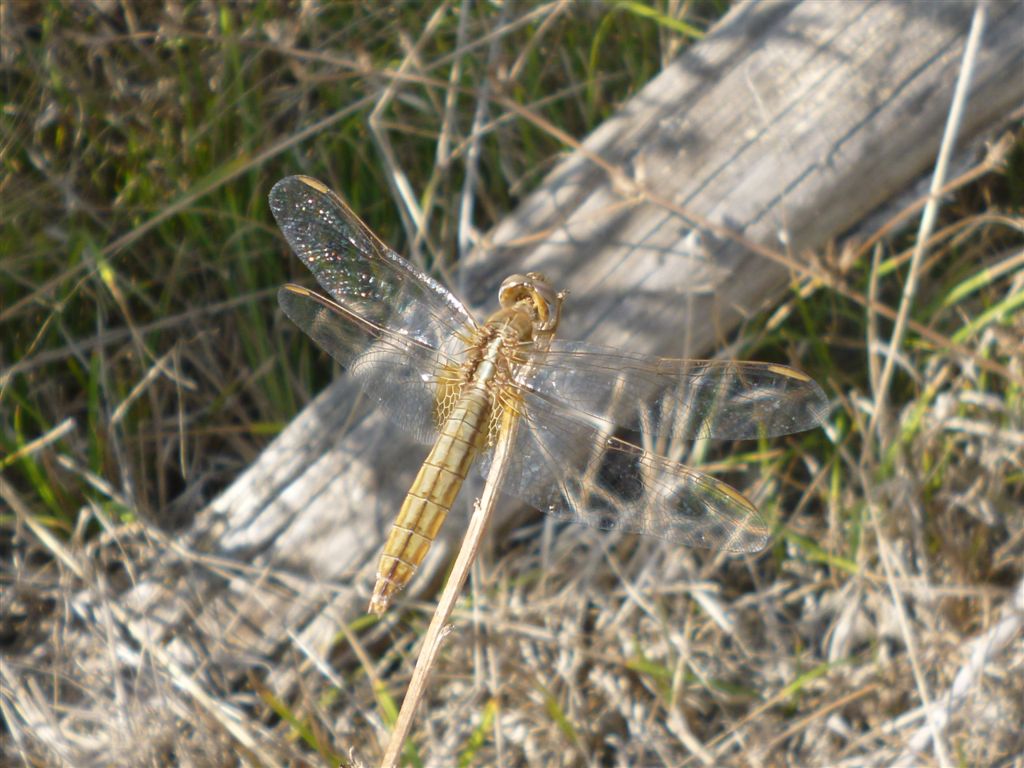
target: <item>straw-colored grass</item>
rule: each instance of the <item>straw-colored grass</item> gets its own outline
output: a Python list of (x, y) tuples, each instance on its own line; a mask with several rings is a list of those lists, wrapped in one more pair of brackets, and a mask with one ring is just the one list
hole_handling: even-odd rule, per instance
[[(272, 297), (300, 265), (286, 259), (265, 200), (274, 180), (315, 168), (385, 240), (401, 249), (415, 234), (426, 267), (447, 275), (458, 269), (460, 200), (471, 173), (476, 227), (485, 231), (549, 170), (566, 147), (539, 125), (492, 109), (493, 128), (471, 153), (466, 134), (479, 118), (474, 91), (481, 78), (574, 137), (585, 136), (722, 12), (714, 3), (570, 5), (277, 3), (257, 0), (242, 4), (2, 3), (4, 108), (0, 118), (0, 532), (4, 550), (0, 683), (3, 765), (372, 765), (379, 759), (427, 619), (395, 626), (387, 642), (364, 647), (360, 617), (339, 617), (339, 643), (330, 669), (309, 663), (300, 647), (285, 648), (272, 664), (295, 665), (299, 685), (285, 695), (264, 686), (257, 658), (251, 675), (214, 690), (197, 687), (178, 661), (116, 637), (121, 595), (169, 551), (165, 536), (232, 481), (333, 373), (326, 359), (283, 320)], [(907, 308), (910, 325), (893, 348), (892, 329), (835, 290), (812, 284), (745, 328), (736, 343), (745, 358), (795, 359), (824, 386), (835, 406), (824, 429), (732, 453), (727, 468), (779, 528), (770, 551), (756, 558), (728, 560), (647, 540), (569, 527), (553, 538), (536, 523), (515, 531), (473, 578), (471, 596), (455, 613), (461, 637), (446, 645), (406, 753), (412, 765), (962, 765), (1024, 765), (1024, 222), (1024, 150), (1017, 132), (1003, 164), (944, 199)], [(844, 242), (818, 257), (837, 283), (899, 310), (917, 232), (916, 216), (863, 252)], [(398, 218), (410, 194), (428, 217), (420, 224)], [(393, 91), (371, 134), (367, 116), (389, 85)], [(136, 673), (110, 679), (113, 666)]]

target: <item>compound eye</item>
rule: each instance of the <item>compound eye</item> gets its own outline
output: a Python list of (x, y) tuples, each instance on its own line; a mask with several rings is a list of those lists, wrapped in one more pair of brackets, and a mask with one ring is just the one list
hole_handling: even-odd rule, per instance
[(499, 290), (499, 302), (502, 307), (509, 307), (521, 300), (530, 297), (526, 290), (526, 286), (529, 282), (528, 277), (518, 274), (514, 274), (504, 279)]
[(528, 276), (531, 280), (530, 290), (539, 314), (545, 317), (550, 316), (557, 305), (558, 301), (558, 297), (556, 293), (546, 281), (539, 273), (530, 273)]
[(509, 307), (523, 301), (528, 301), (532, 304), (536, 330), (543, 332), (553, 331), (558, 322), (562, 297), (553, 290), (541, 273), (533, 272), (524, 275), (516, 274), (508, 277), (503, 281), (499, 294), (500, 306)]

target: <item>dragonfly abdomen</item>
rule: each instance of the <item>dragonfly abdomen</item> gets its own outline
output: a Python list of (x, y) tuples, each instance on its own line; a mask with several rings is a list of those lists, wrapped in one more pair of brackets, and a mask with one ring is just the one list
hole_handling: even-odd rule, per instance
[(424, 558), (446, 517), (484, 440), (491, 408), (489, 395), (484, 387), (469, 387), (449, 414), (431, 451), (421, 467), (386, 541), (379, 565), (376, 584), (368, 610), (379, 615), (386, 610), (394, 594), (407, 583)]

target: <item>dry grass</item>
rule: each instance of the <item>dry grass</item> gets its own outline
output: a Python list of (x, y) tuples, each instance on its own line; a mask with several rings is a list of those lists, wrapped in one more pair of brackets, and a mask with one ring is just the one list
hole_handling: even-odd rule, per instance
[[(266, 1), (227, 7), (98, 3), (3, 4), (2, 229), (0, 236), (0, 520), (5, 554), (0, 702), (5, 765), (373, 764), (381, 752), (429, 607), (385, 631), (338, 615), (339, 639), (328, 660), (283, 637), (272, 654), (223, 646), (210, 626), (163, 626), (159, 611), (137, 632), (134, 611), (146, 592), (172, 582), (194, 616), (202, 607), (182, 574), (193, 568), (262, 585), (299, 604), (314, 586), (297, 570), (268, 573), (229, 559), (200, 558), (168, 534), (230, 483), (332, 374), (318, 353), (285, 329), (271, 298), (288, 271), (264, 201), (273, 181), (302, 167), (319, 166), (387, 242), (402, 242), (393, 211), (412, 199), (430, 214), (421, 253), (440, 271), (463, 242), (458, 203), (467, 176), (474, 182), (477, 226), (486, 229), (549, 169), (563, 145), (525, 120), (508, 140), (508, 115), (475, 151), (464, 140), (477, 115), (472, 97), (447, 105), (440, 90), (395, 87), (372, 152), (366, 114), (403, 62), (418, 62), (414, 75), (473, 85), (484, 72), (499, 73), (506, 93), (573, 136), (584, 136), (676, 53), (685, 38), (666, 21), (610, 8), (473, 6), (461, 25), (454, 8), (301, 5), (290, 13)], [(473, 600), (456, 614), (461, 639), (446, 646), (409, 752), (411, 765), (1024, 765), (1024, 310), (1023, 148), (1019, 132), (1005, 162), (945, 199), (921, 271), (891, 380), (882, 370), (893, 330), (847, 299), (848, 288), (899, 308), (915, 225), (887, 232), (872, 254), (837, 246), (832, 289), (814, 284), (744, 330), (744, 356), (798, 358), (835, 402), (827, 428), (737, 457), (738, 478), (786, 522), (770, 551), (756, 558), (728, 560), (631, 537), (526, 526), (510, 534), (473, 583)], [(290, 670), (290, 687), (272, 690), (265, 682), (270, 668)]]

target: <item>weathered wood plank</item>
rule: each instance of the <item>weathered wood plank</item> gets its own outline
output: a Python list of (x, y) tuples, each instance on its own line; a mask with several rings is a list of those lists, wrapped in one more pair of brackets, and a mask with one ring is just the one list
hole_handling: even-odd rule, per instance
[[(798, 255), (840, 235), (926, 173), (936, 153), (973, 7), (970, 3), (753, 3), (737, 7), (704, 41), (683, 55), (586, 141), (585, 150), (620, 168), (636, 183), (712, 222), (728, 225), (751, 240)], [(222, 658), (244, 665), (271, 655), (293, 635), (315, 653), (324, 652), (339, 623), (364, 611), (383, 536), (425, 448), (407, 444), (379, 415), (351, 408), (356, 395), (343, 378), (317, 398), (235, 484), (198, 517), (193, 530), (192, 546), (255, 570), (197, 583), (156, 573), (134, 593), (140, 611), (162, 610), (164, 631), (193, 614), (200, 636), (222, 643)], [(538, 269), (572, 292), (563, 325), (564, 335), (668, 354), (705, 354), (742, 316), (778, 296), (788, 277), (786, 269), (723, 237), (700, 232), (679, 216), (615, 186), (607, 174), (578, 151), (564, 161), (471, 258), (465, 277), (472, 300), (490, 305), (499, 280), (510, 272)], [(969, 138), (990, 129), (1024, 98), (1024, 54), (1018, 40), (1024, 17), (1020, 3), (991, 5), (988, 31), (962, 133)], [(451, 552), (443, 537), (412, 587), (421, 591)], [(303, 585), (301, 602), (275, 586), (285, 577)], [(169, 648), (188, 662), (187, 642), (172, 641)], [(136, 631), (156, 640), (156, 630), (139, 625)]]
[[(798, 255), (841, 234), (925, 173), (935, 159), (959, 67), (974, 3), (864, 3), (809, 2), (796, 4), (750, 4), (736, 9), (719, 29), (676, 61), (587, 139), (583, 146), (651, 192), (762, 245)], [(573, 290), (562, 333), (666, 353), (677, 352), (681, 328), (686, 328), (691, 350), (706, 352), (744, 315), (776, 296), (788, 272), (738, 244), (699, 231), (674, 213), (642, 201), (634, 205), (585, 154), (575, 152), (495, 230), (491, 249), (480, 251), (466, 284), (477, 287), (471, 298), (482, 302), (509, 269), (535, 269)], [(991, 16), (963, 124), (961, 144), (998, 122), (1024, 99), (1021, 5), (1004, 3), (990, 6)]]

